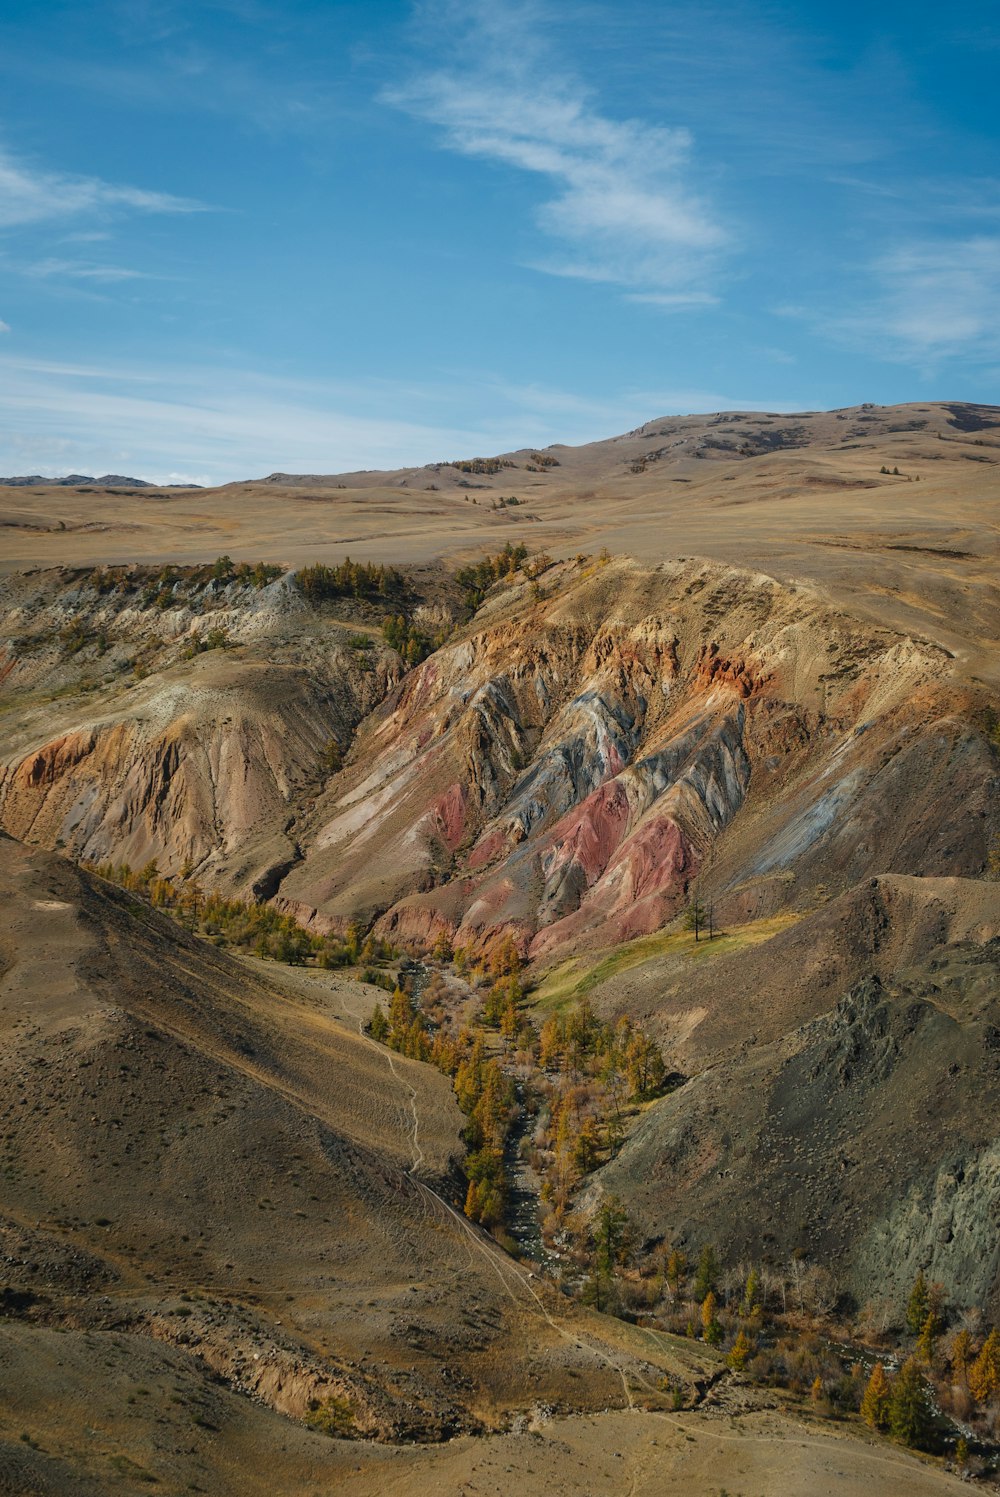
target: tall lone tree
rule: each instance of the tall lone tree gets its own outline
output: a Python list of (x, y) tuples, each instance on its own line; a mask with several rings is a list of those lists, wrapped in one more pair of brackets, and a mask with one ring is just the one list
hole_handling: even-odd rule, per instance
[(904, 1364), (892, 1385), (888, 1408), (889, 1428), (893, 1437), (901, 1443), (912, 1448), (920, 1448), (926, 1445), (932, 1428), (932, 1416), (929, 1402), (927, 1385), (922, 1374), (919, 1362), (915, 1357), (910, 1357)]
[(860, 1406), (861, 1416), (871, 1429), (884, 1430), (888, 1427), (891, 1387), (884, 1366), (880, 1361), (876, 1361), (866, 1387)]
[(930, 1294), (924, 1273), (921, 1269), (917, 1274), (912, 1287), (906, 1309), (906, 1321), (909, 1331), (914, 1335), (919, 1335), (925, 1325), (930, 1306)]
[(700, 940), (700, 935), (707, 923), (707, 911), (696, 890), (685, 912), (684, 919), (684, 925), (687, 930), (693, 931), (696, 943)]
[(984, 1404), (1000, 1392), (1000, 1333), (994, 1328), (987, 1337), (979, 1354), (968, 1370), (968, 1385), (971, 1393), (978, 1403)]

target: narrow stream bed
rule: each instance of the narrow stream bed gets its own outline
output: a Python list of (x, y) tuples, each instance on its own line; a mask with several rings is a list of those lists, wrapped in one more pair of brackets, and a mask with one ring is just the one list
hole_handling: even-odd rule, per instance
[(517, 1081), (516, 1088), (519, 1110), (507, 1136), (504, 1152), (504, 1164), (507, 1182), (508, 1202), (505, 1226), (523, 1255), (540, 1264), (544, 1264), (546, 1257), (540, 1227), (538, 1190), (540, 1185), (540, 1179), (522, 1157), (521, 1144), (533, 1131), (535, 1119), (523, 1105), (523, 1084)]

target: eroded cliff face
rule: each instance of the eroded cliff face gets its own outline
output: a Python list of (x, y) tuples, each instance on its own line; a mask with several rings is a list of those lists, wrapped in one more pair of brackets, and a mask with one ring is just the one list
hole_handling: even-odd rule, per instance
[(516, 583), (491, 596), (462, 637), (425, 661), (361, 730), (352, 761), (318, 802), (304, 840), (305, 857), (281, 884), (280, 901), (321, 928), (337, 928), (357, 915), (402, 940), (426, 941), (445, 928), (459, 941), (483, 944), (512, 931), (525, 954), (540, 961), (587, 944), (609, 945), (655, 930), (677, 913), (710, 859), (713, 890), (728, 914), (771, 912), (788, 902), (799, 871), (840, 888), (872, 871), (974, 872), (985, 860), (983, 817), (992, 776), (989, 748), (969, 727), (940, 651), (868, 629), (828, 609), (809, 591), (783, 588), (767, 577), (692, 561), (648, 569), (621, 559), (602, 567), (561, 564), (536, 584)]
[[(592, 1182), (621, 1196), (646, 1236), (717, 1244), (730, 1261), (807, 1253), (862, 1299), (899, 1287), (918, 1263), (959, 1290), (996, 1300), (999, 1271), (989, 1233), (997, 1198), (998, 886), (982, 878), (999, 831), (997, 751), (984, 703), (958, 682), (945, 652), (834, 611), (815, 591), (724, 565), (689, 560), (651, 568), (623, 560), (565, 562), (497, 585), (473, 618), (420, 666), (406, 673), (396, 652), (305, 605), (287, 579), (178, 596), (162, 588), (155, 606), (71, 574), (37, 574), (4, 582), (7, 710), (0, 722), (0, 827), (82, 858), (195, 869), (203, 882), (272, 899), (318, 929), (343, 929), (356, 918), (398, 941), (426, 947), (439, 931), (480, 950), (511, 934), (543, 983), (577, 971), (602, 1016), (630, 1013), (659, 1038), (672, 1069), (691, 1080), (647, 1109), (619, 1154)], [(733, 937), (705, 953), (671, 934), (623, 953), (621, 944), (666, 926), (697, 891)]]
[[(35, 573), (3, 584), (9, 703), (1, 734), (0, 825), (14, 835), (85, 858), (193, 869), (208, 882), (279, 901), (319, 929), (341, 929), (356, 918), (403, 942), (428, 942), (440, 929), (478, 947), (512, 932), (524, 954), (544, 964), (575, 948), (610, 946), (660, 928), (687, 902), (694, 884), (709, 889), (721, 919), (754, 918), (878, 872), (979, 873), (987, 857), (988, 805), (996, 777), (989, 746), (972, 725), (969, 700), (950, 684), (944, 652), (867, 627), (826, 607), (814, 593), (722, 565), (689, 560), (650, 568), (621, 560), (558, 563), (533, 582), (521, 576), (498, 586), (465, 629), (406, 676), (396, 653), (309, 608), (288, 577), (258, 585), (214, 582), (136, 589), (87, 573)], [(332, 742), (350, 751), (344, 771), (333, 773), (327, 751)]]
[(347, 746), (356, 724), (400, 678), (403, 668), (394, 651), (351, 649), (346, 631), (324, 627), (284, 578), (262, 588), (219, 585), (153, 609), (132, 591), (101, 592), (90, 574), (40, 574), (8, 580), (3, 589), (9, 710), (3, 722), (0, 770), (0, 826), (17, 838), (63, 849), (76, 859), (124, 861), (137, 868), (155, 859), (164, 873), (187, 868), (226, 888), (267, 896), (297, 854), (294, 823), (328, 774), (327, 757), (332, 741)]

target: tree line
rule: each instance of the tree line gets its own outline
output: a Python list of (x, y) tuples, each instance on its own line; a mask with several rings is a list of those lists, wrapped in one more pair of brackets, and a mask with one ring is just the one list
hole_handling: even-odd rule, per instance
[(295, 575), (296, 586), (311, 603), (334, 598), (376, 599), (382, 600), (397, 599), (406, 592), (404, 575), (394, 567), (369, 563), (355, 563), (348, 556), (344, 561), (332, 566), (320, 563), (300, 569)]
[(128, 864), (108, 862), (83, 864), (91, 872), (118, 887), (145, 895), (152, 907), (167, 913), (188, 929), (220, 946), (235, 948), (292, 965), (311, 965), (327, 968), (385, 962), (397, 958), (399, 953), (391, 944), (364, 932), (358, 924), (351, 924), (344, 936), (311, 932), (290, 916), (267, 904), (227, 897), (202, 887), (190, 874), (176, 879), (160, 873), (155, 860), (134, 871)]

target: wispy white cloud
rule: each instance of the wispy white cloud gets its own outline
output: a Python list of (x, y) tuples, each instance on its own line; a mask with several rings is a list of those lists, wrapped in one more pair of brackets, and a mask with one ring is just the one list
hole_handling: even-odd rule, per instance
[(790, 304), (774, 308), (775, 314), (802, 321), (836, 341), (926, 371), (952, 359), (978, 361), (995, 359), (1000, 353), (1000, 235), (979, 235), (964, 238), (919, 240), (898, 244), (874, 258), (839, 309), (818, 305)]
[(126, 267), (100, 264), (49, 257), (25, 266), (22, 273), (35, 279), (65, 278), (103, 283), (113, 283), (136, 280), (163, 279), (150, 273)]
[(692, 291), (690, 292), (654, 292), (630, 293), (626, 299), (637, 303), (652, 305), (668, 310), (682, 311), (719, 305), (720, 297), (705, 291)]
[(130, 186), (113, 184), (96, 177), (75, 176), (41, 169), (16, 160), (6, 149), (0, 146), (0, 228), (10, 228), (91, 214), (104, 214), (124, 210), (152, 213), (187, 213), (204, 211), (205, 205), (190, 199)]
[(566, 247), (556, 257), (535, 262), (536, 267), (553, 274), (613, 283), (647, 292), (677, 292), (697, 285), (710, 273), (731, 237), (714, 208), (691, 184), (692, 137), (686, 128), (609, 117), (572, 75), (560, 72), (556, 56), (547, 53), (530, 28), (531, 10), (475, 5), (465, 8), (467, 26), (455, 68), (431, 70), (383, 93), (383, 100), (441, 129), (446, 147), (465, 156), (490, 161), (547, 179), (554, 194), (536, 210), (536, 223), (545, 235)]
[(878, 326), (901, 353), (920, 358), (945, 358), (960, 355), (995, 356), (1000, 347), (1000, 236), (981, 235), (960, 240), (903, 245), (884, 255), (875, 263), (874, 273), (882, 291), (876, 315)]
[[(663, 414), (724, 409), (789, 409), (786, 402), (765, 403), (703, 388), (635, 389), (597, 398), (540, 384), (512, 384), (484, 371), (440, 370), (417, 385), (379, 380), (344, 382), (278, 378), (226, 368), (92, 364), (0, 357), (0, 472), (127, 472), (160, 481), (222, 482), (276, 471), (333, 473), (368, 468), (393, 468), (557, 442), (581, 442), (615, 434)], [(454, 419), (460, 404), (490, 413), (488, 419), (464, 425)], [(382, 411), (407, 409), (408, 420), (386, 418)]]
[(11, 329), (10, 325), (6, 322), (0, 319), (0, 334), (9, 333)]
[(362, 468), (389, 468), (495, 449), (496, 433), (454, 423), (446, 406), (417, 413), (414, 401), (404, 402), (413, 415), (407, 420), (382, 417), (379, 412), (405, 404), (398, 398), (388, 406), (385, 382), (370, 390), (319, 381), (275, 379), (229, 368), (93, 366), (0, 357), (0, 471), (130, 471), (156, 480), (180, 472), (197, 481), (222, 482), (274, 471), (333, 472)]
[(88, 244), (109, 241), (113, 235), (107, 230), (88, 230), (65, 233), (59, 236), (58, 243), (69, 243)]

